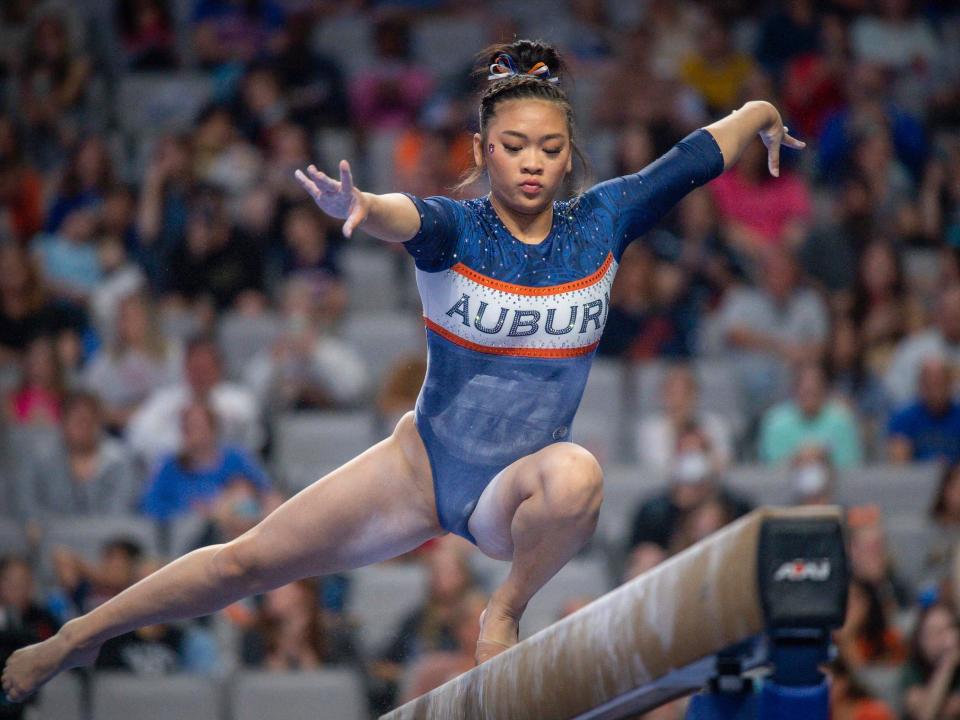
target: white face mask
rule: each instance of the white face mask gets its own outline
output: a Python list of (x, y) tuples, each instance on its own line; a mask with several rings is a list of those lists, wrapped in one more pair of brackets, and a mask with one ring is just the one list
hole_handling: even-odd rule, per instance
[(820, 463), (814, 463), (801, 466), (792, 472), (791, 483), (794, 494), (801, 498), (817, 495), (826, 489), (829, 479), (829, 473), (826, 467)]
[(687, 451), (681, 453), (675, 458), (671, 476), (674, 482), (681, 484), (695, 484), (701, 482), (710, 475), (710, 464), (708, 456), (704, 453), (699, 451)]

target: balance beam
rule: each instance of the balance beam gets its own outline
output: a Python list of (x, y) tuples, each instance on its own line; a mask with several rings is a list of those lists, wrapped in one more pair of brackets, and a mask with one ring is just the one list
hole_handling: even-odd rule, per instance
[[(712, 672), (714, 655), (763, 633), (770, 625), (771, 611), (765, 604), (767, 589), (761, 589), (761, 571), (771, 577), (778, 573), (785, 582), (804, 581), (803, 574), (818, 572), (819, 551), (790, 530), (811, 524), (836, 528), (825, 544), (831, 548), (839, 542), (839, 508), (758, 509), (699, 543), (481, 665), (383, 716), (381, 720), (565, 720), (571, 718), (619, 718), (646, 711), (697, 689)], [(771, 520), (787, 526), (787, 542), (776, 541), (788, 562), (774, 559), (777, 570), (769, 571), (768, 548), (761, 551), (761, 536)], [(798, 582), (782, 590), (796, 597)], [(804, 604), (820, 590), (814, 585)], [(838, 578), (846, 569), (837, 567)], [(803, 558), (815, 561), (804, 566)]]

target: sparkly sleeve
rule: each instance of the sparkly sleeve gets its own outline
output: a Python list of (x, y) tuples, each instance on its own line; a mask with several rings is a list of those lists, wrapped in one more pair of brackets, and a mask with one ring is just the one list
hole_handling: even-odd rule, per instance
[(404, 193), (413, 201), (419, 213), (421, 220), (420, 228), (414, 237), (404, 243), (404, 247), (413, 257), (417, 267), (426, 272), (438, 272), (454, 266), (457, 247), (461, 244), (464, 225), (464, 209), (461, 203), (442, 196), (434, 196), (423, 199), (408, 193)]
[(587, 192), (593, 203), (604, 207), (612, 225), (615, 253), (618, 259), (629, 243), (647, 231), (690, 191), (705, 184), (722, 173), (724, 165), (722, 154), (714, 138), (707, 130), (698, 129), (679, 142), (665, 154), (639, 172), (611, 179), (595, 186)]

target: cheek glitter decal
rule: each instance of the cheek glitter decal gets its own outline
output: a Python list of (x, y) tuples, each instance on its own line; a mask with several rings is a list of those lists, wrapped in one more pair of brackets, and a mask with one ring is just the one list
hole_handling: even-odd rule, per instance
[(488, 146), (488, 152), (491, 154), (493, 154), (494, 150), (495, 147), (493, 143), (490, 143)]

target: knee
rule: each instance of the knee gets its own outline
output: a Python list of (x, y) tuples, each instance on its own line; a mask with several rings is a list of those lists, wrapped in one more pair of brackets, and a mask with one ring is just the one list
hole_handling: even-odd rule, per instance
[(603, 496), (603, 473), (598, 461), (590, 452), (578, 445), (569, 442), (551, 446), (540, 462), (539, 473), (541, 486), (547, 500), (556, 514), (566, 517), (590, 517), (595, 520), (598, 515)]
[(265, 568), (259, 557), (255, 540), (251, 534), (247, 533), (230, 542), (221, 545), (214, 553), (212, 560), (213, 569), (216, 580), (223, 585), (229, 587), (237, 587), (247, 590), (249, 594), (257, 593), (259, 587), (265, 583)]

